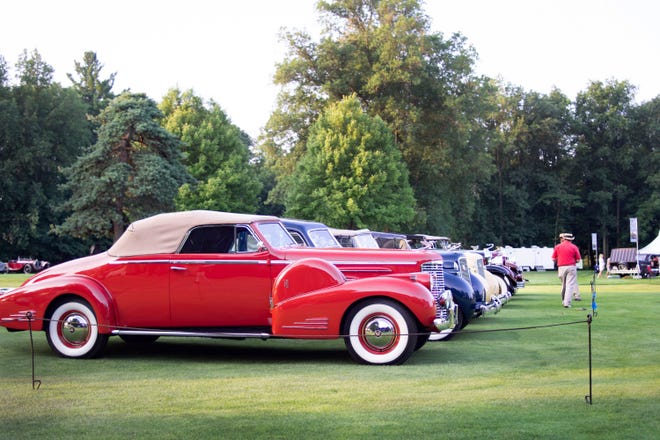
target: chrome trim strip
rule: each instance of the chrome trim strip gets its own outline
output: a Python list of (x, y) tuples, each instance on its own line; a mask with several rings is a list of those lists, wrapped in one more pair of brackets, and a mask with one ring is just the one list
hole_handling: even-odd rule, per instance
[(303, 321), (296, 321), (289, 325), (283, 325), (282, 328), (291, 329), (321, 330), (328, 330), (329, 318), (323, 317), (318, 318), (309, 318)]
[(269, 261), (261, 260), (191, 260), (183, 260), (177, 259), (175, 260), (140, 260), (118, 261), (113, 261), (108, 264), (117, 265), (140, 264), (193, 264), (197, 265), (206, 264), (215, 264), (219, 265), (228, 264), (253, 264), (258, 265), (265, 264), (269, 264)]
[(283, 325), (282, 328), (285, 329), (295, 329), (314, 330), (327, 330), (329, 326), (324, 326), (304, 325)]
[(268, 261), (260, 260), (171, 260), (171, 264), (216, 264), (220, 265), (229, 264), (253, 264), (257, 265), (264, 264), (268, 264)]
[(390, 273), (394, 272), (391, 269), (383, 268), (382, 269), (378, 268), (374, 268), (370, 269), (368, 268), (360, 269), (362, 268), (343, 267), (339, 266), (341, 267), (337, 267), (343, 272), (375, 272)]
[(110, 265), (114, 265), (135, 264), (170, 264), (172, 260), (142, 260), (116, 261), (117, 260), (109, 262)]
[(254, 338), (267, 339), (271, 337), (272, 335), (268, 333), (250, 333), (228, 332), (198, 332), (158, 330), (113, 330), (111, 335), (143, 335), (164, 336), (187, 337), (225, 338)]
[[(415, 261), (377, 261), (355, 260), (356, 261), (348, 260), (332, 260), (321, 257), (317, 257), (327, 261), (335, 265), (352, 265), (356, 266), (369, 265), (414, 265), (420, 264)], [(270, 262), (273, 264), (285, 264), (285, 265), (294, 263), (300, 260), (274, 260)], [(317, 258), (310, 255), (309, 259), (310, 258)]]
[[(239, 259), (235, 260), (227, 259), (211, 260), (193, 259), (189, 260), (179, 259), (166, 260), (130, 260), (112, 261), (108, 264), (115, 265), (148, 264), (199, 265), (266, 265), (270, 264), (277, 265), (289, 265), (300, 260), (251, 260)], [(369, 272), (392, 273), (392, 269), (382, 266), (393, 265), (400, 265), (415, 266), (419, 262), (402, 261), (347, 261), (343, 260), (339, 261), (328, 260), (328, 262), (338, 267), (341, 271), (352, 272)], [(378, 266), (376, 267), (363, 267), (365, 266)]]

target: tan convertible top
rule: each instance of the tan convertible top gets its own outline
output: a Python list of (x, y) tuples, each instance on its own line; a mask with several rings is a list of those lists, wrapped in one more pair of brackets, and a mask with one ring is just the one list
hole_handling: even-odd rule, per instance
[(119, 257), (154, 254), (175, 253), (185, 235), (192, 227), (200, 225), (249, 223), (261, 220), (271, 220), (278, 221), (278, 217), (202, 210), (195, 210), (160, 214), (133, 222), (108, 251), (109, 255)]

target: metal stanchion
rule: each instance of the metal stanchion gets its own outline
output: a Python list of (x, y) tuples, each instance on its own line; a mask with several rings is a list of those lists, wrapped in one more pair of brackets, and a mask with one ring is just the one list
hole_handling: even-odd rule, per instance
[(32, 313), (27, 311), (26, 316), (29, 330), (31, 349), (32, 385), (33, 390), (39, 390), (41, 383), (41, 381), (35, 379), (35, 357), (33, 337), (32, 326)]

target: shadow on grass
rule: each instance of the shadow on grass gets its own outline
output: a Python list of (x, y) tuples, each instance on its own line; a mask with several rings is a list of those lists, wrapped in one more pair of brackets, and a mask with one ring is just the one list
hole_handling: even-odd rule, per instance
[(258, 362), (263, 363), (304, 362), (326, 362), (344, 364), (353, 362), (342, 343), (337, 341), (295, 341), (267, 340), (234, 341), (211, 339), (161, 338), (156, 342), (149, 344), (126, 343), (118, 338), (111, 338), (103, 354), (103, 358), (115, 360), (141, 360), (145, 359), (158, 360), (172, 360), (198, 362), (228, 362), (241, 364)]

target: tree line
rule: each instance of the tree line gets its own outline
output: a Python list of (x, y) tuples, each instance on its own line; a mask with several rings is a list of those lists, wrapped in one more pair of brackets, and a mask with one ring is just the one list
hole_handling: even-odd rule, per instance
[(560, 232), (571, 231), (586, 254), (590, 246), (590, 233), (598, 233), (600, 251), (629, 246), (628, 218), (637, 216), (641, 244), (654, 238), (660, 226), (659, 98), (636, 104), (634, 85), (623, 80), (594, 81), (572, 101), (556, 88), (546, 95), (474, 73), (477, 52), (460, 33), (447, 36), (430, 30), (430, 22), (417, 0), (335, 0), (316, 3), (324, 30), (317, 40), (298, 30), (282, 31), (289, 52), (277, 66), (274, 81), (280, 88), (277, 104), (259, 138), (252, 139), (231, 121), (218, 103), (173, 87), (158, 103), (140, 92), (113, 92), (115, 73), (105, 76), (96, 52), (86, 52), (68, 76), (71, 85), (65, 87), (53, 81), (53, 70), (38, 51), (24, 51), (15, 65), (14, 80), (7, 62), (0, 54), (0, 259), (30, 255), (59, 262), (110, 245), (133, 220), (169, 210), (204, 209), (259, 213), (318, 220), (335, 227), (446, 235), (466, 245), (552, 246)]

